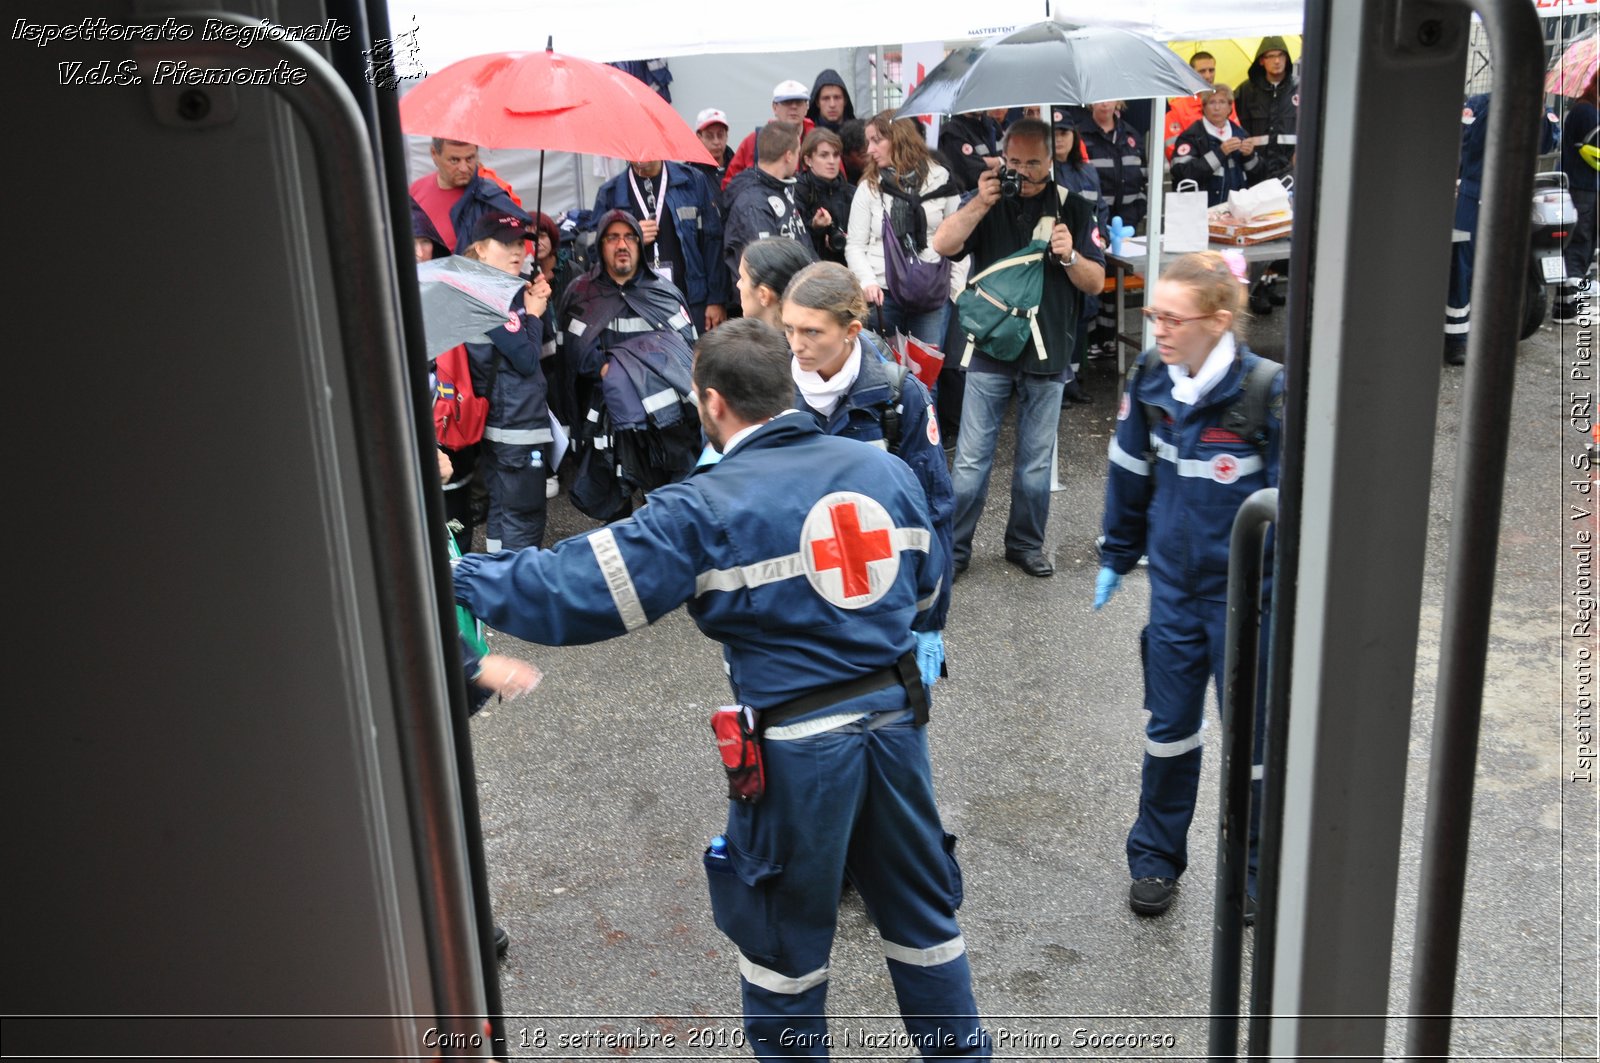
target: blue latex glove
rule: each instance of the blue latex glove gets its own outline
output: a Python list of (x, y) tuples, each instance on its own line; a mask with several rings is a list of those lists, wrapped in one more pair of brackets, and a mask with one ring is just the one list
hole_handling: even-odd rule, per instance
[(918, 664), (924, 686), (930, 688), (934, 686), (940, 675), (945, 658), (945, 650), (941, 632), (914, 632), (917, 641), (916, 654)]
[(1102, 567), (1099, 571), (1097, 578), (1093, 608), (1098, 611), (1120, 587), (1122, 577), (1109, 567)]

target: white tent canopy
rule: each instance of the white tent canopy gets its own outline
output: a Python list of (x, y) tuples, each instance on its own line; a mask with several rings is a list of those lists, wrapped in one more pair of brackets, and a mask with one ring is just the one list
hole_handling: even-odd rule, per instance
[[(877, 0), (852, 6), (845, 16), (825, 18), (797, 17), (794, 6), (734, 0), (442, 0), (390, 0), (391, 28), (398, 33), (416, 29), (420, 63), (430, 73), (464, 57), (488, 52), (538, 50), (552, 37), (554, 50), (602, 62), (735, 52), (794, 51), (898, 44), (909, 41), (982, 39), (1048, 17), (1046, 0)], [(1128, 28), (1161, 40), (1208, 38), (1241, 34), (1298, 33), (1304, 5), (1300, 0), (1212, 0), (1203, 4), (1165, 0), (1055, 0), (1049, 6), (1061, 21)]]
[(488, 52), (539, 50), (552, 38), (555, 51), (604, 62), (731, 52), (795, 51), (888, 44), (911, 40), (964, 39), (989, 36), (1045, 18), (1045, 0), (990, 0), (982, 4), (944, 0), (874, 0), (826, 18), (798, 17), (792, 5), (731, 0), (520, 0), (390, 0), (391, 26), (397, 33), (416, 28), (421, 62), (430, 73), (466, 56)]
[[(783, 52), (893, 45), (911, 41), (964, 41), (992, 36), (1051, 16), (1069, 23), (1127, 28), (1159, 40), (1189, 40), (1302, 31), (1304, 0), (1115, 0), (899, 0), (868, 0), (833, 18), (798, 17), (792, 5), (729, 0), (389, 0), (390, 25), (397, 34), (415, 30), (420, 64), (430, 73), (468, 56), (492, 52), (542, 49), (551, 37), (556, 51), (604, 62), (730, 53)], [(1600, 0), (1530, 0), (1544, 17), (1600, 13)]]

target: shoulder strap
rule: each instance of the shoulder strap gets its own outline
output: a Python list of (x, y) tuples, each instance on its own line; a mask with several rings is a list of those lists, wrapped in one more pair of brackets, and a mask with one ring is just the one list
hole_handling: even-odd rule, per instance
[(1152, 362), (1156, 365), (1160, 365), (1159, 359), (1146, 359), (1144, 351), (1130, 364), (1127, 375), (1130, 402), (1138, 402), (1142, 408), (1147, 430), (1146, 459), (1153, 463), (1156, 459), (1154, 447), (1150, 439), (1158, 425), (1166, 415), (1165, 409), (1156, 404), (1144, 401), (1138, 397), (1138, 389), (1146, 371)]
[(968, 286), (973, 286), (979, 281), (1001, 270), (1043, 262), (1044, 251), (1037, 251), (1026, 246), (997, 260), (981, 272), (969, 279)]
[(1250, 442), (1260, 450), (1265, 449), (1268, 441), (1267, 425), (1269, 418), (1268, 412), (1273, 383), (1284, 367), (1279, 363), (1261, 357), (1247, 374), (1240, 392), (1223, 416), (1221, 426)]
[(865, 346), (870, 346), (878, 356), (883, 365), (890, 394), (880, 413), (879, 421), (889, 453), (898, 453), (900, 438), (900, 412), (902, 392), (908, 368), (896, 359), (881, 336), (864, 328), (859, 334)]
[(889, 453), (897, 454), (900, 448), (902, 393), (908, 368), (899, 362), (891, 361), (885, 366), (890, 394), (889, 399), (882, 412), (880, 422), (886, 447)]

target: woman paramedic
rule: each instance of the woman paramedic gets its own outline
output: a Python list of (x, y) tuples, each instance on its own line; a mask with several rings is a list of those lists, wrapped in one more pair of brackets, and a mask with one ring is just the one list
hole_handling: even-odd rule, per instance
[[(932, 528), (947, 552), (951, 543), (954, 496), (928, 392), (912, 373), (898, 370), (882, 352), (888, 349), (870, 335), (863, 341), (867, 299), (854, 273), (840, 264), (823, 262), (810, 264), (793, 275), (785, 286), (781, 310), (782, 327), (792, 352), (791, 372), (797, 386), (796, 409), (809, 411), (825, 433), (875, 444), (898, 456), (911, 469), (924, 490)], [(944, 669), (942, 630), (949, 610), (951, 574), (947, 569), (939, 583), (927, 631), (917, 631), (917, 655), (925, 686), (932, 686)], [(747, 248), (740, 275), (761, 271), (749, 269), (750, 252)]]
[[(1131, 910), (1145, 916), (1159, 916), (1170, 907), (1187, 863), (1186, 841), (1199, 783), (1206, 681), (1214, 677), (1220, 697), (1223, 685), (1229, 546), (1234, 515), (1253, 491), (1279, 485), (1283, 380), (1281, 367), (1250, 352), (1235, 336), (1247, 297), (1243, 258), (1207, 252), (1182, 256), (1161, 274), (1144, 314), (1154, 325), (1155, 346), (1141, 354), (1130, 371), (1110, 449), (1103, 546), (1093, 608), (1101, 608), (1143, 556), (1149, 556), (1150, 619), (1141, 637), (1148, 719), (1138, 815), (1127, 838)], [(1253, 819), (1246, 922), (1254, 920), (1255, 832)], [(1254, 807), (1259, 808), (1259, 780), (1254, 786)], [(1261, 748), (1258, 704), (1257, 751)]]

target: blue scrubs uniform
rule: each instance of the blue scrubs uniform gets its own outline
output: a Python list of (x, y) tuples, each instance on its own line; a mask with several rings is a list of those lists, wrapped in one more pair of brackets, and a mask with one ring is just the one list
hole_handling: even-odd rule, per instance
[[(1278, 486), (1281, 440), (1282, 373), (1273, 381), (1265, 447), (1223, 428), (1223, 420), (1259, 358), (1241, 345), (1232, 368), (1192, 407), (1173, 398), (1171, 377), (1152, 350), (1141, 355), (1132, 368), (1111, 443), (1102, 558), (1116, 573), (1125, 574), (1148, 554), (1151, 591), (1150, 621), (1141, 638), (1148, 723), (1138, 816), (1126, 841), (1131, 877), (1180, 878), (1187, 866), (1187, 835), (1197, 796), (1204, 728), (1204, 696), (1208, 676), (1223, 690), (1228, 560), (1232, 523), (1242, 503), (1258, 489)], [(1252, 822), (1257, 818), (1263, 729), (1258, 701)], [(1255, 854), (1253, 825), (1249, 888), (1254, 892)]]

